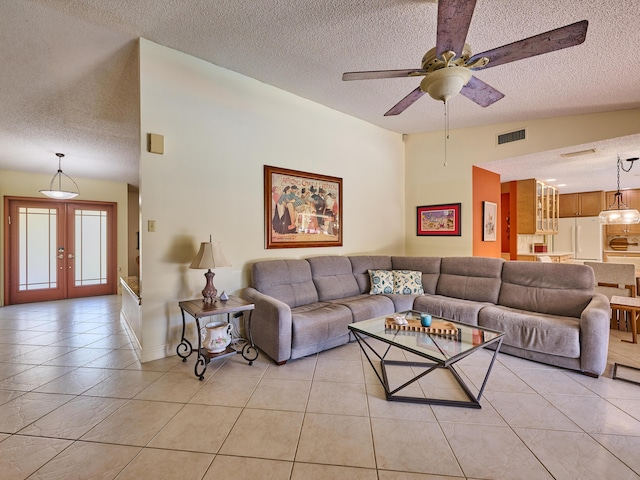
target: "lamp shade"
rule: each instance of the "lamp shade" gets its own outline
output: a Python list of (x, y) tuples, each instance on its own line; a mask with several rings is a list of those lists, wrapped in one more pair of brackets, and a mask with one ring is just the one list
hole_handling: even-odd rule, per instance
[[(39, 192), (48, 197), (59, 200), (64, 199), (72, 199), (79, 195), (79, 190), (76, 182), (62, 171), (61, 166), (61, 160), (65, 155), (61, 153), (56, 153), (59, 163), (58, 171), (52, 178), (48, 189), (43, 189)], [(73, 184), (75, 188), (72, 190), (67, 190), (63, 189), (63, 179), (67, 179), (64, 181), (69, 185)], [(57, 183), (57, 189), (55, 187)]]
[(600, 212), (599, 219), (602, 224), (612, 225), (619, 224), (631, 224), (640, 223), (640, 211), (633, 209), (610, 209)]
[(231, 266), (230, 262), (228, 261), (223, 252), (219, 242), (202, 242), (199, 250), (196, 256), (188, 268), (197, 269), (208, 269)]

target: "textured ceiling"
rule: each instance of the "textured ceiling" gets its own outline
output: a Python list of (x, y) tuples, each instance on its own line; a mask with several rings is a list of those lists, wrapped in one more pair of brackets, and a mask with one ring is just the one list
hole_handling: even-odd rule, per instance
[[(425, 96), (398, 117), (383, 117), (383, 113), (418, 85), (419, 80), (410, 78), (343, 82), (340, 75), (346, 71), (420, 67), (421, 56), (435, 45), (437, 2), (426, 0), (131, 0), (7, 0), (0, 3), (0, 107), (0, 168), (53, 174), (58, 150), (66, 154), (62, 169), (71, 176), (117, 180), (137, 185), (138, 113), (136, 38), (142, 37), (222, 66), (392, 131), (411, 133), (443, 129), (443, 105)], [(640, 65), (638, 28), (640, 16), (637, 0), (546, 0), (540, 1), (478, 0), (466, 41), (476, 53), (584, 19), (590, 21), (586, 41), (579, 46), (475, 73), (477, 77), (504, 93), (506, 98), (485, 109), (459, 95), (450, 101), (451, 129), (515, 121), (640, 107)], [(640, 156), (640, 141), (634, 135), (619, 146), (607, 142), (596, 156), (607, 165), (606, 175), (615, 183), (615, 153)], [(504, 162), (496, 162), (495, 170), (509, 178), (513, 173)], [(605, 188), (609, 186), (581, 183), (581, 189)], [(531, 176), (547, 178), (552, 175), (532, 169)], [(565, 171), (576, 179), (579, 174), (572, 165)], [(532, 163), (542, 165), (546, 157), (538, 155)], [(564, 163), (554, 160), (549, 165), (560, 169)]]

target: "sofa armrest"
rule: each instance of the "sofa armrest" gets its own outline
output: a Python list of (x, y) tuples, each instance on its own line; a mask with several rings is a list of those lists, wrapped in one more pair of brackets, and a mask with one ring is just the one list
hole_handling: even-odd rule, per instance
[(609, 301), (607, 297), (601, 294), (594, 294), (591, 301), (583, 311), (580, 318), (581, 370), (586, 373), (593, 375), (601, 375), (606, 368), (609, 342), (609, 335), (611, 311)]
[(290, 307), (285, 303), (262, 293), (251, 287), (244, 289), (243, 298), (255, 305), (255, 309), (252, 313), (251, 324), (252, 337), (255, 344), (266, 354), (278, 363), (283, 363), (291, 357), (292, 316)]

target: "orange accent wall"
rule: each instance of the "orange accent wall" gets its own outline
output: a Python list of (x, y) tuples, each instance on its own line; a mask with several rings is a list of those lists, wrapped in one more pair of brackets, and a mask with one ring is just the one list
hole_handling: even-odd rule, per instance
[[(501, 237), (499, 233), (501, 230), (501, 187), (499, 174), (473, 166), (472, 175), (473, 197), (473, 255), (477, 256), (501, 258)], [(489, 201), (497, 204), (498, 212), (496, 230), (496, 241), (492, 241), (486, 242), (482, 240), (483, 220), (483, 201)]]

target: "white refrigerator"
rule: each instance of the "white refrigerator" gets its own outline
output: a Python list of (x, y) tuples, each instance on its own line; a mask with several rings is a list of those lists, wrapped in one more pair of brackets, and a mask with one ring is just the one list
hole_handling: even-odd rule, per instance
[(600, 222), (598, 216), (594, 217), (586, 217), (564, 218), (559, 218), (559, 230), (558, 234), (554, 235), (554, 252), (573, 252), (575, 260), (579, 262), (584, 261), (602, 261), (603, 241), (603, 226)]

